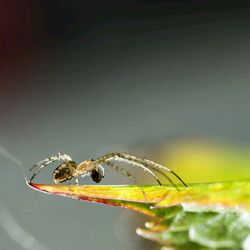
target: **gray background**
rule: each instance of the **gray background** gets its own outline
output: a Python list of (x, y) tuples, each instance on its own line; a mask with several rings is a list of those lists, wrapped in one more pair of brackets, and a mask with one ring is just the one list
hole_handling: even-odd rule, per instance
[[(0, 235), (1, 249), (140, 249), (140, 238), (134, 234), (135, 226), (143, 226), (143, 221), (138, 221), (134, 227), (128, 224), (135, 219), (133, 213), (122, 209), (81, 202), (59, 197), (48, 196), (30, 189), (26, 186), (23, 171), (28, 175), (28, 169), (33, 163), (59, 151), (68, 153), (77, 161), (95, 157), (111, 151), (121, 151), (138, 152), (145, 144), (150, 151), (150, 141), (161, 141), (169, 136), (200, 135), (215, 137), (233, 142), (249, 144), (250, 138), (249, 94), (250, 88), (250, 30), (249, 7), (242, 2), (242, 5), (233, 1), (220, 5), (214, 1), (171, 2), (135, 1), (119, 6), (111, 1), (105, 4), (97, 1), (86, 7), (77, 2), (71, 3), (64, 1), (63, 7), (57, 1), (52, 7), (44, 0), (44, 9), (35, 10), (42, 15), (48, 10), (52, 11), (40, 22), (35, 22), (33, 28), (34, 40), (32, 46), (25, 47), (17, 42), (6, 49), (2, 48), (0, 107), (1, 116), (0, 131), (1, 154), (0, 159)], [(128, 183), (125, 179), (108, 170), (103, 184)], [(51, 181), (52, 166), (38, 176), (45, 182)], [(18, 240), (21, 234), (22, 239), (30, 240), (32, 234), (35, 238), (34, 243)], [(56, 4), (65, 11), (52, 13), (58, 8)], [(23, 236), (24, 230), (29, 234)], [(87, 178), (84, 182), (91, 183)]]

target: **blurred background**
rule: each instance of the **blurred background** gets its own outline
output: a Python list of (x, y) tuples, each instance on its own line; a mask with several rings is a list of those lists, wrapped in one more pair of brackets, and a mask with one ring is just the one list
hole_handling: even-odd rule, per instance
[[(62, 0), (47, 1), (29, 0), (0, 1), (0, 113), (0, 235), (1, 249), (83, 249), (92, 250), (101, 249), (132, 250), (153, 248), (152, 244), (139, 238), (135, 233), (135, 228), (143, 225), (143, 219), (130, 211), (41, 194), (28, 188), (25, 182), (24, 173), (29, 176), (28, 170), (34, 163), (58, 152), (66, 152), (76, 161), (93, 158), (112, 151), (124, 151), (149, 158), (172, 168), (188, 183), (240, 179), (248, 178), (250, 158), (250, 117), (249, 113), (250, 95), (250, 6), (248, 1), (116, 1), (95, 0), (90, 2)], [(103, 184), (129, 184), (128, 180), (107, 169)], [(41, 172), (36, 180), (46, 183), (51, 182), (52, 166)], [(143, 177), (140, 171), (136, 173), (143, 183), (153, 183), (150, 178)], [(80, 183), (93, 183), (86, 178)]]

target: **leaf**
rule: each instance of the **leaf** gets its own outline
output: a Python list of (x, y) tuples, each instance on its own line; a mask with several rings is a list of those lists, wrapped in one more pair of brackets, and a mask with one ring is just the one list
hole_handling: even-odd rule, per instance
[(129, 203), (141, 203), (153, 205), (156, 207), (166, 207), (187, 204), (193, 204), (210, 206), (221, 206), (232, 207), (237, 206), (245, 209), (250, 210), (250, 184), (247, 180), (240, 182), (226, 182), (206, 184), (193, 184), (187, 188), (183, 187), (179, 187), (180, 192), (176, 188), (167, 186), (138, 186), (126, 185), (122, 186), (82, 185), (54, 185), (29, 183), (30, 186), (37, 190), (52, 194), (60, 195), (82, 200), (98, 202), (111, 205), (127, 207)]
[[(190, 249), (194, 250), (209, 249), (242, 249), (249, 250), (250, 248), (249, 240), (250, 236), (250, 213), (234, 208), (224, 208), (219, 210), (211, 207), (210, 210), (205, 211), (197, 206), (194, 206), (190, 211), (190, 207), (182, 207), (182, 209), (171, 218), (168, 218), (164, 220), (155, 221), (154, 223), (147, 225), (148, 229), (137, 229), (137, 234), (141, 235), (141, 236), (155, 241), (166, 246), (174, 246), (174, 249)], [(169, 208), (164, 208), (167, 215)]]
[[(165, 194), (165, 187), (151, 186), (146, 187), (130, 186), (113, 186), (91, 185), (52, 185), (42, 184), (28, 183), (28, 185), (36, 190), (50, 194), (65, 196), (70, 198), (82, 200), (92, 202), (96, 202), (104, 204), (123, 207), (131, 209), (151, 216), (155, 216), (156, 212), (149, 208), (154, 204), (162, 200)], [(164, 191), (160, 191), (161, 188)]]
[(75, 185), (55, 185), (28, 183), (33, 189), (50, 194), (66, 196), (66, 197), (128, 208), (155, 218), (153, 222), (146, 223), (146, 229), (137, 229), (137, 233), (144, 237), (158, 242), (163, 245), (177, 249), (190, 249), (194, 250), (211, 249), (239, 249), (250, 250), (250, 212), (250, 184), (247, 180), (241, 182), (227, 182), (204, 184), (195, 184), (191, 185), (187, 188), (183, 187), (179, 187), (180, 192), (175, 187), (163, 186), (121, 186)]
[(180, 192), (169, 192), (165, 199), (157, 204), (158, 207), (164, 207), (182, 204), (191, 204), (195, 203), (199, 205), (212, 206), (217, 206), (215, 205), (230, 207), (238, 206), (248, 210), (250, 210), (250, 183), (247, 181), (243, 181), (241, 182), (226, 182), (206, 184), (196, 184)]

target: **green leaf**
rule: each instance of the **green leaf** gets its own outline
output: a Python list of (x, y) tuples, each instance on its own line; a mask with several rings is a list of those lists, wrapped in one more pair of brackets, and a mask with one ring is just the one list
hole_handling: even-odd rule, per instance
[(250, 184), (247, 180), (240, 182), (227, 182), (204, 184), (195, 184), (188, 187), (179, 187), (179, 192), (175, 187), (163, 186), (115, 186), (81, 185), (55, 185), (28, 183), (30, 187), (42, 192), (55, 195), (62, 195), (70, 198), (128, 208), (150, 216), (155, 219), (151, 222), (146, 223), (146, 229), (137, 229), (138, 234), (148, 239), (156, 241), (164, 246), (173, 247), (173, 249), (195, 249), (199, 250), (204, 249), (250, 249), (250, 215), (248, 211), (250, 210)]
[(79, 185), (55, 185), (30, 183), (29, 185), (37, 190), (48, 193), (65, 196), (72, 198), (89, 201), (93, 201), (103, 203), (108, 203), (115, 206), (126, 206), (130, 203), (141, 203), (153, 205), (156, 207), (163, 207), (176, 206), (186, 204), (195, 204), (210, 207), (217, 206), (230, 207), (239, 206), (250, 211), (250, 184), (247, 180), (240, 182), (227, 182), (204, 184), (196, 184), (192, 185), (187, 188), (183, 187), (179, 187), (180, 192), (176, 188), (167, 186), (133, 186), (129, 185), (119, 186)]
[[(250, 235), (250, 214), (242, 210), (231, 208), (224, 208), (219, 210), (216, 208), (210, 209), (210, 211), (204, 211), (204, 208), (200, 208), (196, 206), (191, 208), (189, 207), (183, 207), (181, 212), (177, 213), (171, 220), (167, 219), (155, 222), (147, 225), (149, 229), (137, 229), (138, 234), (144, 237), (155, 241), (166, 246), (173, 246), (177, 249), (249, 249), (250, 245), (246, 241)], [(166, 213), (168, 213), (168, 209), (166, 209)]]

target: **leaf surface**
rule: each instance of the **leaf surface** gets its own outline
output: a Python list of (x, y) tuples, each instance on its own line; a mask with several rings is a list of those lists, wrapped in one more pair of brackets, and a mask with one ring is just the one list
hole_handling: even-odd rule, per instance
[(194, 250), (217, 249), (239, 249), (250, 250), (250, 184), (247, 180), (241, 182), (225, 182), (205, 184), (195, 184), (191, 185), (187, 188), (183, 187), (179, 187), (179, 192), (175, 187), (163, 186), (112, 186), (90, 185), (57, 185), (28, 183), (29, 186), (39, 191), (54, 195), (59, 195), (90, 202), (94, 202), (127, 208), (150, 216), (154, 218), (152, 222), (146, 223), (146, 228), (142, 229), (137, 229), (137, 233), (141, 236), (159, 243), (173, 249), (190, 249)]

